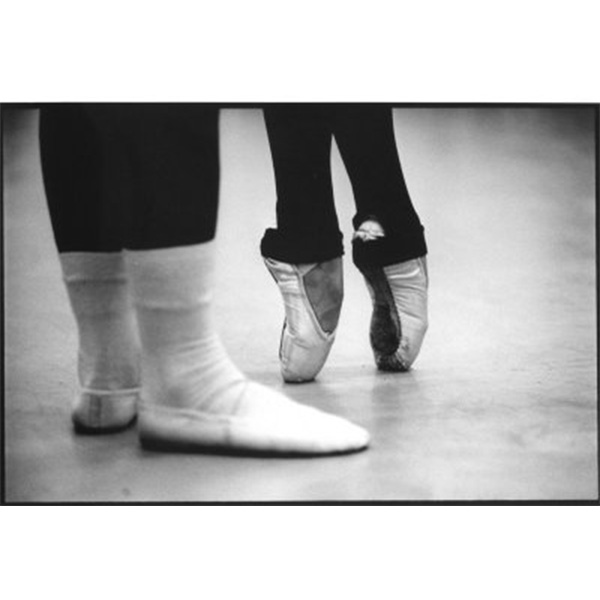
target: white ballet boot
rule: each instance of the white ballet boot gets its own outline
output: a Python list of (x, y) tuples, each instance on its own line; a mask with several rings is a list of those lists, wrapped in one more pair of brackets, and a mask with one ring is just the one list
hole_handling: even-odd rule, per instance
[(143, 399), (140, 405), (138, 422), (141, 442), (144, 447), (154, 449), (197, 451), (222, 451), (276, 455), (296, 454), (317, 455), (356, 451), (368, 446), (369, 436), (365, 430), (343, 419), (296, 403), (273, 390), (248, 380), (231, 362), (212, 326), (211, 305), (214, 283), (214, 241), (205, 244), (127, 253), (127, 262), (131, 273), (143, 351)]
[(312, 381), (324, 366), (334, 341), (343, 299), (343, 276), (342, 259), (339, 257), (327, 262), (295, 265), (282, 262), (269, 258), (264, 258), (264, 262), (277, 284), (284, 302), (285, 318), (281, 336), (279, 355), (282, 376), (285, 382), (296, 383)]
[(83, 433), (109, 433), (125, 429), (135, 421), (140, 388), (140, 355), (135, 314), (129, 292), (122, 253), (69, 252), (60, 254), (64, 280), (77, 325), (79, 338), (78, 365), (78, 375), (81, 389), (73, 405), (72, 418), (76, 431)]
[[(384, 371), (408, 371), (419, 354), (428, 325), (428, 278), (426, 256), (417, 258), (382, 267), (368, 267), (363, 265), (359, 268), (365, 279), (373, 304), (373, 310), (370, 328), (370, 339), (377, 367)], [(379, 222), (368, 220), (353, 234), (355, 243), (368, 243), (383, 238), (385, 234)]]

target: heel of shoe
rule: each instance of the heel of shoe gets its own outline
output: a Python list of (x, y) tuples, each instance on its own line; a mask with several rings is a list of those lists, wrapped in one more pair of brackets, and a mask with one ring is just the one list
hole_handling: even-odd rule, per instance
[(137, 416), (137, 406), (139, 399), (139, 390), (113, 391), (91, 390), (83, 390), (74, 404), (71, 416), (74, 429), (76, 433), (87, 435), (116, 433), (128, 429), (135, 423)]

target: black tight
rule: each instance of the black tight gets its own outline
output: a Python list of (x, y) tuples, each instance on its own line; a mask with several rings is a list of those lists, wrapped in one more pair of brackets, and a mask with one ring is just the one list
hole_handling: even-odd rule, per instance
[(277, 194), (277, 229), (268, 230), (263, 238), (262, 251), (265, 256), (292, 263), (321, 262), (343, 254), (342, 238), (335, 209), (331, 177), (331, 144), (334, 136), (352, 185), (357, 211), (353, 220), (355, 228), (369, 218), (374, 218), (385, 228), (386, 240), (372, 244), (367, 259), (379, 264), (388, 264), (427, 254), (422, 226), (412, 204), (403, 174), (395, 142), (391, 109), (381, 105), (289, 105), (266, 107), (265, 117), (275, 173)]
[(40, 122), (40, 146), (45, 189), (58, 251), (114, 252), (124, 249), (150, 249), (203, 243), (214, 238), (217, 218), (219, 181), (218, 109), (200, 105), (131, 104), (127, 105), (109, 104), (104, 105), (81, 104), (77, 105), (51, 105), (42, 107)]

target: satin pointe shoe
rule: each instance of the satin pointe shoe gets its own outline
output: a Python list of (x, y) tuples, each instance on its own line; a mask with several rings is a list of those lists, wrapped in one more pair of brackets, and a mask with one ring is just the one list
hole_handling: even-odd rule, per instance
[(279, 353), (282, 376), (285, 382), (296, 383), (312, 381), (324, 366), (334, 341), (343, 299), (343, 273), (342, 258), (338, 257), (322, 263), (302, 264), (290, 264), (264, 257), (265, 264), (278, 286), (284, 302), (285, 316), (281, 337)]
[(419, 354), (428, 325), (428, 277), (426, 257), (425, 256), (383, 267), (360, 267), (373, 303), (373, 310), (370, 327), (370, 340), (378, 370), (398, 372), (409, 370)]

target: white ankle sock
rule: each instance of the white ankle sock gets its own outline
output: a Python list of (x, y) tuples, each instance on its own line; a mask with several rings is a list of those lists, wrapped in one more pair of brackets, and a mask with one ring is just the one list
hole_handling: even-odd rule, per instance
[(64, 280), (77, 324), (79, 337), (78, 374), (81, 392), (74, 405), (73, 419), (77, 427), (99, 430), (123, 427), (129, 424), (135, 416), (140, 383), (140, 355), (135, 314), (129, 293), (122, 253), (101, 253), (74, 252), (60, 254)]
[(211, 305), (214, 282), (214, 241), (204, 244), (154, 250), (127, 252), (127, 262), (131, 273), (143, 349), (144, 400), (140, 412), (140, 434), (144, 445), (229, 448), (275, 453), (295, 452), (317, 454), (357, 450), (367, 446), (368, 433), (344, 420), (295, 403), (275, 391), (248, 380), (229, 359), (212, 326)]

